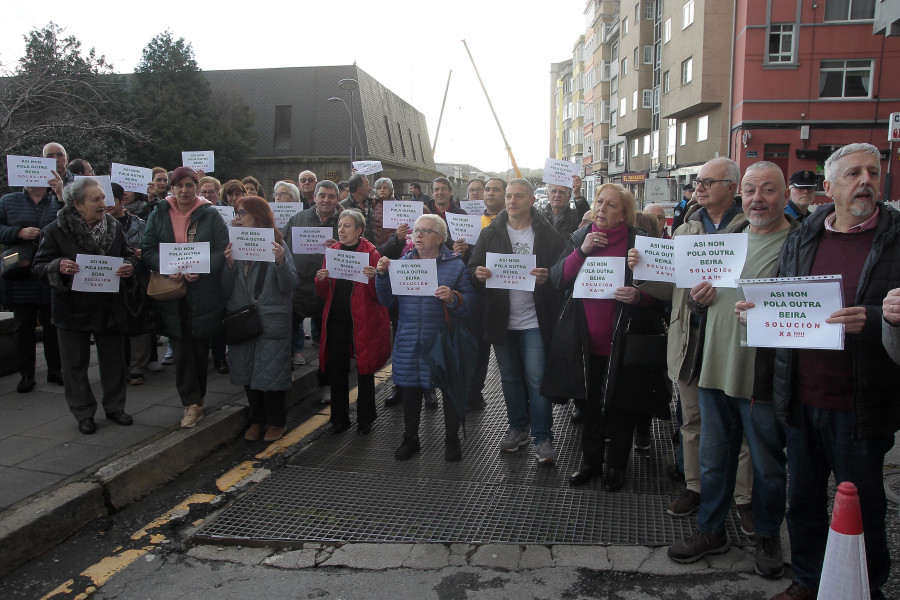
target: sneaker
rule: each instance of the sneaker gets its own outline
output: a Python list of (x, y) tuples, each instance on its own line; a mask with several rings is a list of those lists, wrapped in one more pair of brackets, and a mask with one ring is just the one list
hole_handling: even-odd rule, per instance
[(154, 361), (147, 364), (147, 370), (151, 372), (159, 372), (163, 370), (163, 366), (161, 362), (157, 361)]
[(780, 537), (777, 535), (772, 537), (767, 537), (759, 536), (756, 541), (755, 556), (755, 569), (758, 574), (766, 578), (777, 579), (782, 577), (784, 570), (784, 560)]
[(652, 446), (652, 439), (650, 429), (645, 430), (640, 430), (635, 432), (634, 443), (634, 449), (643, 451), (650, 450)]
[(142, 374), (133, 373), (128, 376), (128, 384), (132, 386), (142, 385), (144, 382), (144, 378)]
[(521, 447), (528, 444), (530, 440), (527, 432), (517, 430), (513, 428), (509, 428), (500, 444), (501, 450), (509, 452), (515, 452)]
[(420, 450), (420, 442), (418, 436), (410, 436), (405, 434), (401, 445), (395, 452), (395, 458), (398, 460), (407, 460)]
[(668, 506), (666, 511), (669, 515), (677, 517), (684, 517), (690, 515), (699, 509), (700, 505), (700, 493), (690, 490), (686, 490)]
[(171, 346), (169, 346), (161, 362), (162, 365), (169, 365), (174, 364), (175, 360), (174, 358), (174, 354), (173, 350)]
[(35, 386), (35, 381), (33, 376), (29, 375), (23, 375), (18, 383), (17, 388), (17, 393), (27, 393), (33, 390)]
[(251, 424), (247, 431), (245, 432), (244, 439), (249, 442), (254, 442), (260, 440), (262, 436), (263, 430), (262, 425), (258, 424)]
[(806, 587), (793, 581), (786, 590), (774, 596), (771, 600), (815, 600), (817, 596), (817, 591)]
[(445, 443), (445, 451), (444, 458), (446, 462), (459, 462), (462, 458), (461, 445), (458, 437), (447, 437)]
[(282, 438), (286, 430), (286, 426), (270, 426), (266, 429), (263, 440), (266, 442), (273, 442), (278, 440)]
[(323, 386), (321, 389), (321, 398), (320, 402), (323, 404), (331, 404), (331, 390), (330, 386)]
[(684, 564), (696, 562), (708, 554), (723, 554), (731, 548), (725, 532), (709, 535), (696, 531), (694, 534), (683, 540), (671, 545), (667, 550), (667, 554), (673, 561)]
[(193, 404), (186, 407), (181, 422), (181, 428), (193, 428), (203, 417), (203, 407), (198, 404)]
[(745, 504), (736, 504), (740, 522), (739, 525), (742, 532), (748, 536), (753, 536), (755, 531), (752, 508), (750, 502)]
[(535, 444), (535, 456), (539, 464), (554, 464), (557, 460), (557, 454), (552, 445), (552, 443), (548, 438)]
[(294, 365), (305, 365), (307, 362), (305, 358), (301, 352), (295, 352), (292, 357), (292, 361)]

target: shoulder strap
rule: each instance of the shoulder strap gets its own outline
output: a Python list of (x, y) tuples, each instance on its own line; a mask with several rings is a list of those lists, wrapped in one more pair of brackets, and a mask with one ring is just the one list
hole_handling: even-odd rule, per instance
[(195, 221), (191, 223), (187, 232), (187, 243), (193, 243), (194, 239), (197, 232), (197, 222)]
[(263, 273), (257, 276), (253, 300), (254, 302), (258, 301), (260, 295), (261, 295), (263, 287), (269, 271), (268, 263), (259, 263)]

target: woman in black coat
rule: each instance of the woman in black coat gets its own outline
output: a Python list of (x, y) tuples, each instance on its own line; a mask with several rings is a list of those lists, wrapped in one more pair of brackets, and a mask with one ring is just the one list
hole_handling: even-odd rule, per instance
[(114, 274), (120, 287), (131, 284), (137, 259), (127, 244), (121, 227), (117, 220), (106, 212), (105, 195), (95, 179), (85, 178), (69, 185), (65, 190), (66, 205), (59, 211), (56, 221), (44, 229), (33, 269), (34, 278), (51, 285), (51, 319), (57, 330), (60, 348), (66, 399), (83, 435), (96, 433), (94, 418), (97, 404), (88, 379), (91, 336), (95, 341), (103, 394), (102, 404), (107, 419), (124, 426), (132, 425), (134, 419), (124, 411), (126, 385), (125, 336), (117, 316), (122, 316), (124, 294), (76, 291), (72, 289), (75, 275), (86, 265), (76, 262), (77, 254), (122, 257), (124, 261)]

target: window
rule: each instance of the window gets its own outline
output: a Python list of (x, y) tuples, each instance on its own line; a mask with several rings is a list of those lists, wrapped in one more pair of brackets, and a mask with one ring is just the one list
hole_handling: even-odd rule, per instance
[(417, 134), (417, 136), (419, 144), (419, 150), (420, 156), (422, 156), (424, 161), (425, 159), (425, 153), (424, 153), (420, 134)]
[(689, 0), (683, 7), (683, 14), (682, 29), (686, 28), (692, 24), (694, 20), (694, 0)]
[(839, 60), (835, 61), (822, 61), (820, 69), (819, 98), (834, 98), (869, 97), (871, 92), (870, 85), (873, 65), (871, 60)]
[(609, 160), (610, 150), (609, 140), (602, 140), (600, 150), (600, 160), (605, 161)]
[(624, 143), (617, 144), (616, 160), (616, 164), (620, 166), (624, 165), (625, 159), (625, 152)]
[(611, 110), (609, 114), (610, 129), (611, 128), (612, 129), (616, 128), (617, 124), (617, 111), (615, 110)]
[(406, 152), (404, 139), (403, 139), (401, 126), (399, 122), (397, 122), (398, 137), (400, 141), (401, 145), (401, 148), (403, 156), (406, 157)]
[(680, 145), (685, 145), (687, 140), (687, 123), (682, 121), (680, 129)]
[(647, 89), (642, 90), (642, 108), (652, 108), (653, 96), (653, 90)]
[(698, 118), (697, 135), (697, 141), (704, 141), (708, 139), (708, 115), (705, 115)]
[(635, 47), (634, 49), (633, 56), (633, 61), (634, 69), (637, 70), (639, 69), (640, 60), (639, 51), (639, 47)]
[(639, 2), (635, 4), (634, 13), (634, 17), (636, 23), (640, 20), (640, 2)]
[(628, 60), (627, 57), (622, 59), (621, 64), (621, 75), (624, 76), (627, 74), (627, 64)]
[(608, 102), (604, 100), (600, 102), (600, 122), (608, 122), (610, 119), (610, 106)]
[(655, 159), (659, 160), (659, 130), (652, 132), (651, 152), (651, 156)]
[(636, 138), (632, 140), (632, 145), (631, 156), (636, 158), (639, 154), (639, 140)]
[(611, 78), (610, 83), (610, 93), (612, 94), (616, 94), (618, 90), (618, 77), (616, 76)]
[(387, 116), (385, 114), (384, 119), (384, 123), (386, 130), (387, 135), (387, 139), (389, 144), (390, 153), (392, 154), (394, 153), (394, 149), (391, 135), (391, 131), (388, 120)]
[(629, 21), (627, 16), (622, 19), (622, 29), (623, 35), (627, 35), (629, 32)]
[(674, 157), (676, 149), (676, 129), (675, 120), (668, 120), (670, 121), (667, 127), (666, 133), (667, 149), (667, 157)]
[(653, 65), (653, 47), (649, 45), (645, 45), (643, 48), (643, 64), (648, 64)]
[(692, 58), (689, 58), (682, 62), (682, 85), (686, 84), (692, 81)]
[(653, 20), (655, 16), (655, 2), (652, 0), (645, 0), (644, 5), (644, 20)]
[(618, 60), (619, 53), (619, 49), (618, 42), (613, 42), (611, 46), (611, 60), (615, 61)]
[(671, 27), (672, 23), (671, 19), (667, 19), (664, 24), (663, 43), (668, 43), (671, 38)]
[(275, 110), (274, 148), (287, 150), (290, 149), (292, 130), (292, 105), (276, 105)]
[(410, 147), (413, 157), (414, 160), (418, 160), (417, 159), (414, 142), (412, 134), (411, 129), (408, 129), (408, 133), (410, 142)]
[(670, 89), (670, 73), (671, 72), (667, 71), (663, 73), (663, 93), (665, 94), (669, 93)]
[(639, 108), (638, 101), (638, 91), (634, 89), (632, 99), (632, 110), (635, 111)]
[(623, 97), (620, 101), (619, 115), (624, 117), (627, 113), (627, 99)]
[(827, 0), (825, 4), (825, 12), (824, 21), (874, 20), (875, 0)]
[(645, 155), (650, 153), (650, 135), (647, 135), (643, 136), (643, 154)]
[(788, 63), (793, 62), (793, 38), (794, 24), (772, 24), (770, 28), (768, 43), (767, 59), (770, 64), (779, 63)]

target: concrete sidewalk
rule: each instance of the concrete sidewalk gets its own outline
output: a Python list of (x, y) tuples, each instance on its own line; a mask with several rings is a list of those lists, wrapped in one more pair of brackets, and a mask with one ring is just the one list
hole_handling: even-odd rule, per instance
[[(36, 388), (30, 393), (17, 393), (18, 373), (0, 377), (0, 576), (49, 549), (92, 520), (115, 511), (158, 488), (225, 443), (234, 439), (246, 425), (246, 398), (242, 387), (232, 384), (228, 375), (221, 375), (210, 366), (205, 417), (195, 429), (179, 430), (183, 409), (175, 387), (174, 365), (164, 366), (160, 373), (145, 372), (145, 384), (128, 387), (125, 410), (135, 418), (133, 426), (123, 427), (106, 420), (100, 405), (95, 417), (98, 429), (94, 435), (81, 435), (65, 401), (64, 387), (46, 382), (46, 366), (41, 343), (37, 350)], [(288, 403), (316, 390), (317, 349), (308, 344), (304, 352), (309, 364), (294, 369), (294, 386)], [(100, 403), (99, 371), (93, 347), (88, 377)], [(161, 357), (165, 350), (165, 344), (159, 348)]]

